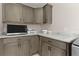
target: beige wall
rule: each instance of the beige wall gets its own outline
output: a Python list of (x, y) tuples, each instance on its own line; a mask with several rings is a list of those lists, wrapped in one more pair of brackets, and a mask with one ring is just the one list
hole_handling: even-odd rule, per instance
[(55, 3), (57, 4), (52, 4), (53, 6), (53, 13), (52, 11), (53, 17), (52, 15), (53, 20), (52, 18), (53, 21), (51, 25), (49, 24), (50, 25), (47, 24), (42, 26), (41, 24), (41, 27), (42, 29), (46, 29), (51, 30), (55, 32), (74, 32), (79, 33), (79, 2), (78, 4), (76, 3), (77, 4), (72, 3), (74, 4), (63, 3), (59, 4), (61, 3)]

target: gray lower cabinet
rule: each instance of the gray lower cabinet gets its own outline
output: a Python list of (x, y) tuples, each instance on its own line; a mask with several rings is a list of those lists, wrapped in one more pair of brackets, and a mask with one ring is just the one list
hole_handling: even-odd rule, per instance
[(18, 56), (19, 54), (19, 49), (18, 38), (5, 38), (4, 40), (3, 38), (4, 48), (4, 55), (7, 56)]
[(50, 56), (66, 56), (66, 50), (64, 50), (60, 48), (53, 46), (48, 46), (48, 48), (50, 51)]
[(30, 54), (30, 36), (26, 36), (28, 37), (20, 37), (19, 44), (19, 48), (20, 52), (19, 50), (21, 56), (29, 56)]
[(0, 39), (0, 56), (3, 56), (3, 39)]
[(6, 38), (0, 39), (0, 57), (1, 55), (8, 56), (29, 56), (35, 54), (33, 53), (38, 53), (42, 56), (65, 56), (69, 55), (69, 44), (64, 42), (59, 41), (54, 39), (52, 39), (45, 37), (39, 36), (39, 37), (35, 35), (31, 36), (27, 36), (17, 37)]
[(38, 53), (39, 49), (39, 41), (38, 36), (34, 35), (32, 36), (23, 37), (19, 38), (22, 40), (20, 40), (21, 44), (20, 54), (24, 56), (25, 56), (28, 55), (26, 56), (32, 55), (36, 53)]
[(30, 45), (30, 55), (32, 55), (38, 52), (39, 52), (39, 40), (38, 36), (31, 36)]
[(15, 38), (8, 38), (4, 39), (4, 55), (7, 56), (28, 56), (29, 54), (29, 39), (28, 41), (29, 37), (17, 37)]
[(30, 55), (29, 51), (30, 53), (29, 47), (30, 49), (29, 44), (29, 42), (28, 41), (22, 42), (21, 45), (21, 51), (20, 49), (21, 53), (20, 52), (21, 56), (29, 56)]
[(4, 55), (7, 56), (18, 56), (19, 55), (19, 51), (18, 44), (16, 43), (9, 43), (11, 44), (6, 44), (4, 50)]
[(43, 42), (42, 47), (42, 56), (65, 56), (66, 55), (66, 51), (63, 50), (57, 47), (51, 45), (47, 43)]
[(6, 38), (0, 39), (0, 57), (1, 55), (8, 56), (28, 56), (33, 55), (33, 54), (38, 52), (39, 50), (39, 41), (38, 36), (34, 36), (36, 35), (32, 36), (28, 36), (16, 37)]
[(49, 56), (50, 55), (49, 51), (50, 52), (48, 49), (48, 44), (43, 42), (42, 44), (41, 51), (42, 54), (40, 55), (45, 56)]
[(66, 56), (68, 52), (67, 53), (67, 48), (66, 43), (59, 41), (51, 39), (44, 37), (39, 38), (41, 39), (41, 55), (44, 56)]

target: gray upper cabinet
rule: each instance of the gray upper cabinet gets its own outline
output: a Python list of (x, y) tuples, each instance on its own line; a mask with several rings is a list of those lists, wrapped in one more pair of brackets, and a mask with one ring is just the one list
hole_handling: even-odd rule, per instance
[[(5, 17), (5, 21), (8, 22), (21, 22), (22, 16), (22, 8), (20, 4), (11, 3), (7, 3), (3, 5), (3, 9), (4, 13), (3, 12), (3, 17)], [(4, 9), (5, 7), (5, 11)], [(5, 12), (5, 16), (4, 14)]]
[(48, 4), (47, 3), (44, 7), (38, 8), (34, 8), (18, 3), (3, 3), (2, 6), (2, 14), (3, 22), (17, 23), (31, 24), (47, 24), (45, 23), (51, 24), (52, 22), (52, 6)]
[(50, 24), (52, 24), (52, 6), (48, 4), (47, 3), (44, 7), (40, 8), (34, 8), (34, 17), (35, 23), (40, 24), (47, 24), (45, 23)]
[(33, 19), (34, 18), (33, 13), (33, 8), (29, 7), (24, 5), (23, 8), (22, 14), (23, 12), (22, 17), (23, 15), (23, 22), (27, 24), (28, 23), (33, 23), (34, 22)]
[(43, 8), (34, 8), (34, 19), (36, 24), (43, 24)]
[(43, 13), (44, 23), (52, 24), (52, 5), (48, 4), (44, 6), (43, 9)]

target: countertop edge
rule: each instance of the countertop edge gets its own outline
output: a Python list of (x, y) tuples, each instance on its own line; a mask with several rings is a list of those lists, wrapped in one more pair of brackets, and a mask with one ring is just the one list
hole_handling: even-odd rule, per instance
[[(65, 40), (67, 39), (62, 39), (60, 38), (58, 39), (49, 35), (48, 33), (47, 35), (41, 34), (25, 34), (27, 35), (22, 35), (10, 36), (5, 35), (4, 37), (4, 35), (0, 36), (1, 39), (9, 38), (16, 37), (29, 36), (37, 35), (45, 37), (52, 39), (53, 39), (67, 43), (71, 43), (78, 37), (74, 37), (70, 39)], [(50, 36), (47, 36), (48, 35)]]

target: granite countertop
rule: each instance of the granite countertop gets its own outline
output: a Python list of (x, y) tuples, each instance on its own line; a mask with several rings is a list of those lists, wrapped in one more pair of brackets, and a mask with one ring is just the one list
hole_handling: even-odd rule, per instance
[(65, 42), (70, 43), (77, 38), (78, 38), (79, 35), (75, 35), (67, 34), (60, 34), (56, 33), (50, 34), (38, 33), (29, 33), (31, 34), (27, 34), (15, 35), (0, 35), (0, 38), (6, 38), (15, 37), (28, 36), (37, 35), (49, 38), (61, 41)]
[(74, 41), (74, 40), (78, 38), (78, 35), (73, 35), (69, 36), (68, 34), (68, 36), (64, 35), (52, 34), (53, 35), (49, 34), (41, 34), (41, 33), (38, 35), (45, 37), (52, 39), (53, 39), (65, 42), (70, 43)]

